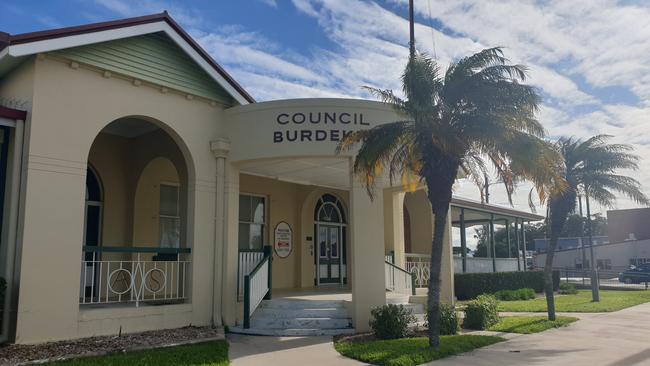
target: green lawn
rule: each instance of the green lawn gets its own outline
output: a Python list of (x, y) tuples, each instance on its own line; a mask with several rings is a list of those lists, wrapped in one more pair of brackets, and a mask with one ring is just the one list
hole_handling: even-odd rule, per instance
[(434, 350), (428, 349), (428, 338), (407, 338), (391, 340), (383, 340), (353, 343), (349, 342), (339, 342), (335, 344), (336, 350), (343, 355), (360, 361), (382, 366), (413, 366), (453, 355), (462, 353), (503, 341), (503, 338), (491, 336), (467, 335), (456, 335), (452, 336), (442, 336), (440, 347)]
[(85, 366), (129, 366), (133, 365), (144, 366), (165, 366), (169, 365), (182, 366), (225, 366), (229, 364), (228, 355), (228, 346), (226, 341), (213, 341), (204, 343), (171, 347), (109, 355), (108, 356), (84, 358), (57, 362), (48, 364), (54, 366), (66, 365)]
[[(626, 291), (604, 290), (600, 290), (600, 302), (596, 303), (591, 301), (591, 290), (580, 290), (578, 294), (574, 295), (555, 295), (555, 301), (556, 311), (561, 312), (612, 312), (643, 303), (650, 302), (650, 291)], [(504, 312), (547, 312), (545, 297), (542, 297), (531, 300), (499, 302), (499, 311)]]
[(512, 333), (528, 334), (541, 332), (553, 328), (557, 328), (565, 326), (578, 320), (578, 318), (558, 316), (555, 321), (549, 321), (547, 317), (543, 316), (515, 316), (511, 317), (502, 317), (498, 323), (487, 330), (494, 331)]

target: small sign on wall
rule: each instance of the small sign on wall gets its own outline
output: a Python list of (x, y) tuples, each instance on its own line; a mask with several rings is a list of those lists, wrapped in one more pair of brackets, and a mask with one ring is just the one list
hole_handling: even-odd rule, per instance
[(274, 248), (276, 255), (280, 258), (287, 258), (291, 253), (293, 248), (292, 235), (292, 230), (288, 223), (281, 221), (276, 226), (274, 232)]

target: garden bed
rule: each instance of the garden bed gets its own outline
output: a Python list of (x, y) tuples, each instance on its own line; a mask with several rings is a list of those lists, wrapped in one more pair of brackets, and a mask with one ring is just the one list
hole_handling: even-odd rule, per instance
[(223, 330), (209, 327), (187, 327), (177, 329), (152, 331), (139, 333), (125, 334), (118, 336), (106, 336), (86, 338), (77, 340), (54, 342), (32, 345), (19, 345), (13, 344), (0, 347), (0, 365), (24, 364), (31, 362), (49, 360), (56, 360), (101, 355), (112, 353), (146, 349), (183, 344), (203, 342), (220, 339), (224, 339)]

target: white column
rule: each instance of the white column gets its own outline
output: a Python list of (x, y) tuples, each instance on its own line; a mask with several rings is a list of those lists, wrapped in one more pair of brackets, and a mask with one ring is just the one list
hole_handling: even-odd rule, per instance
[(386, 298), (384, 265), (385, 257), (384, 232), (381, 228), (384, 223), (383, 193), (379, 188), (372, 202), (365, 189), (356, 178), (352, 177), (350, 197), (350, 221), (351, 255), (352, 310), (353, 323), (357, 332), (369, 331), (370, 309), (386, 304)]
[(213, 325), (220, 325), (222, 322), (222, 305), (221, 301), (222, 297), (223, 277), (223, 261), (225, 250), (226, 237), (224, 228), (226, 224), (225, 199), (226, 169), (226, 159), (230, 150), (230, 140), (219, 138), (210, 143), (211, 150), (215, 156), (216, 162), (215, 226), (215, 232), (213, 254), (213, 275), (212, 317), (211, 321)]
[(384, 231), (385, 235), (386, 251), (393, 251), (394, 254), (395, 264), (401, 267), (405, 268), (405, 262), (404, 255), (405, 251), (404, 244), (404, 212), (403, 208), (404, 202), (405, 192), (386, 189), (384, 192)]
[(237, 288), (238, 266), (238, 236), (239, 214), (239, 179), (240, 177), (239, 168), (226, 160), (225, 171), (224, 212), (225, 210), (223, 249), (222, 276), (223, 280), (222, 295), (222, 313), (224, 324), (231, 326), (235, 324), (236, 320), (240, 313), (238, 299)]

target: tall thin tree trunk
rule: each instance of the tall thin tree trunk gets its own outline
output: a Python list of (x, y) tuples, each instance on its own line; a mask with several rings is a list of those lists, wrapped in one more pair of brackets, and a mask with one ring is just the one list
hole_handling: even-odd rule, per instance
[(441, 210), (441, 209), (432, 208), (432, 213), (434, 216), (434, 227), (431, 251), (430, 272), (430, 278), (428, 286), (428, 297), (427, 312), (429, 327), (429, 346), (434, 348), (439, 346), (440, 328), (440, 280), (444, 240), (444, 236), (446, 228), (448, 209)]
[(556, 320), (555, 305), (554, 301), (553, 270), (553, 260), (558, 240), (558, 233), (556, 233), (551, 229), (551, 236), (546, 256), (544, 271), (544, 288), (547, 305), (548, 319), (552, 321)]

